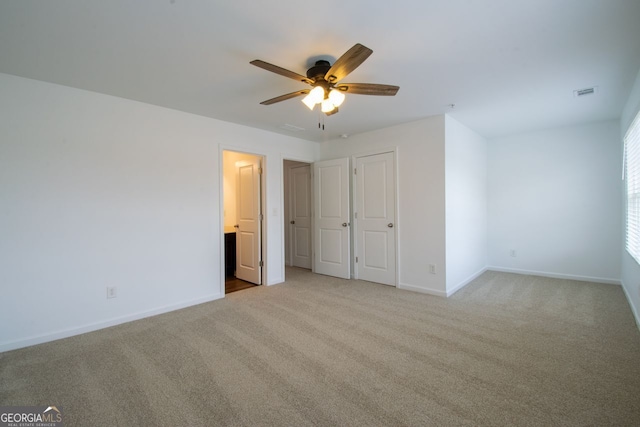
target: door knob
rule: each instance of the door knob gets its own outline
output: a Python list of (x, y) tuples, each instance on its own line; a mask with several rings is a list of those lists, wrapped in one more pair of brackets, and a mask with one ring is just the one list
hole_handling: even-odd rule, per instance
[(290, 224), (293, 224), (291, 225), (295, 224), (295, 222), (293, 219), (291, 222), (290, 220)]
[(348, 224), (345, 222), (346, 223), (342, 223), (343, 228), (344, 227), (347, 227)]
[(237, 224), (232, 227), (236, 228), (239, 228), (239, 225)]
[(393, 223), (389, 223), (388, 226), (389, 228), (393, 228)]

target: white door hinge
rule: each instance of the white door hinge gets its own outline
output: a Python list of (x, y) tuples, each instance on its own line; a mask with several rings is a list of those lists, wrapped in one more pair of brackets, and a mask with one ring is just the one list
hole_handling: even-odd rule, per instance
[(358, 258), (356, 255), (355, 262), (358, 263)]

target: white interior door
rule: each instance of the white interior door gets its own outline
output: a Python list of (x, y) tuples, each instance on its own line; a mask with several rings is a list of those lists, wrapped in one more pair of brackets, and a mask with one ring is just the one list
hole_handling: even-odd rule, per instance
[(314, 269), (315, 273), (350, 279), (349, 197), (349, 159), (345, 158), (314, 163), (314, 223)]
[(355, 192), (356, 200), (354, 213), (356, 238), (356, 254), (355, 275), (359, 279), (396, 286), (396, 256), (395, 185), (394, 154), (391, 152), (356, 158)]
[(306, 165), (290, 169), (291, 203), (290, 226), (292, 261), (293, 266), (311, 269), (311, 258), (311, 191), (310, 187), (311, 183), (310, 165)]
[(236, 277), (255, 284), (261, 284), (261, 191), (261, 163), (258, 157), (237, 166), (237, 194), (236, 199), (237, 203), (236, 248)]

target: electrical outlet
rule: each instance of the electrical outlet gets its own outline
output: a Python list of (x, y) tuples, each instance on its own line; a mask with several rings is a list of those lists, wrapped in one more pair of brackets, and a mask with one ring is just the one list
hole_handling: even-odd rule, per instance
[(432, 274), (436, 274), (436, 265), (434, 264), (429, 264), (429, 272)]
[(510, 251), (509, 252), (511, 257), (516, 257), (516, 250), (514, 249), (510, 249)]
[(117, 288), (115, 287), (107, 287), (107, 299), (116, 298), (117, 294)]

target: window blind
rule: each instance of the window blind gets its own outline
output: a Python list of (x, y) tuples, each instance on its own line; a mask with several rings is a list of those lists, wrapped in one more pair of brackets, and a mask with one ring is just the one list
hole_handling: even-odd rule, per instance
[(627, 198), (626, 227), (626, 249), (640, 265), (640, 111), (633, 121), (624, 137), (625, 157), (625, 171)]

